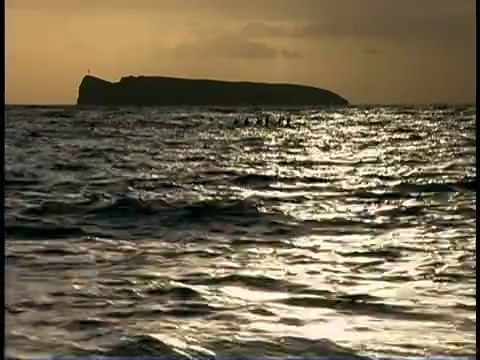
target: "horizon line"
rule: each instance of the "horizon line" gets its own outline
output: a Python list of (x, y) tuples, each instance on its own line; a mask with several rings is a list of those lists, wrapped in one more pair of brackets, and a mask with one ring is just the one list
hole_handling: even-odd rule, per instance
[[(476, 105), (476, 101), (474, 102), (452, 102), (410, 103), (406, 102), (402, 103), (350, 103), (347, 105), (319, 105), (313, 106), (309, 105), (289, 106), (294, 108), (301, 107), (344, 107), (367, 106), (447, 106), (469, 106)], [(74, 102), (68, 103), (5, 103), (5, 106), (19, 106), (42, 107), (67, 106), (86, 106), (84, 105), (79, 105)], [(208, 107), (210, 106), (230, 108), (238, 108), (251, 106), (258, 107), (263, 107), (261, 106), (250, 105), (244, 106), (229, 106), (212, 104), (210, 105), (191, 105), (169, 106), (160, 105), (150, 106), (143, 106), (125, 105), (127, 106), (116, 105), (113, 107)], [(98, 106), (88, 106), (91, 107), (104, 107), (110, 105), (100, 105)], [(278, 106), (264, 106), (267, 107), (282, 107), (277, 105)]]

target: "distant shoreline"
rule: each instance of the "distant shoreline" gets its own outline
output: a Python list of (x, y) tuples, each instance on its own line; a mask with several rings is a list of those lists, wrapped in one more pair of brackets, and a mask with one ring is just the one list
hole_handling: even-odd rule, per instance
[(278, 106), (344, 106), (349, 104), (345, 98), (328, 90), (302, 85), (270, 83), (242, 82), (164, 77), (130, 76), (121, 78), (119, 82), (110, 82), (93, 76), (87, 75), (82, 79), (78, 91), (77, 105), (133, 106), (210, 106), (245, 107)]
[[(406, 108), (411, 107), (431, 107), (435, 108), (442, 107), (467, 107), (476, 106), (476, 103), (436, 103), (430, 104), (426, 103), (410, 104), (374, 104), (350, 103), (345, 107), (386, 107), (384, 108), (393, 107), (402, 107)], [(4, 105), (7, 107), (70, 107), (93, 107), (89, 106), (79, 105), (75, 103), (53, 104), (54, 103), (36, 104), (28, 103), (23, 104), (7, 103)], [(203, 106), (182, 106), (187, 108), (190, 107), (204, 108), (207, 107), (215, 107), (222, 108), (222, 106), (208, 105)], [(308, 107), (309, 105), (299, 106), (297, 107)], [(318, 105), (318, 107), (328, 107), (326, 106)], [(282, 108), (290, 108), (288, 107), (276, 106)], [(104, 107), (106, 106), (100, 105), (98, 107)], [(275, 106), (270, 106), (273, 108)]]

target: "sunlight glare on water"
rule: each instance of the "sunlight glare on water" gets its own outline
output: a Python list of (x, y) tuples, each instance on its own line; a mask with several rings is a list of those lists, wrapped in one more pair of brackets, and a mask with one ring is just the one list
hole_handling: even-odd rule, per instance
[(475, 353), (476, 309), (476, 181), (475, 106), (455, 107), (359, 107), (287, 110), (294, 116), (293, 127), (232, 126), (234, 117), (249, 115), (245, 109), (216, 110), (202, 109), (92, 109), (41, 107), (8, 107), (6, 113), (5, 164), (6, 252), (6, 347), (8, 355), (21, 356), (63, 355), (146, 356), (170, 355), (189, 356), (269, 355), (274, 356), (369, 355), (462, 355)]

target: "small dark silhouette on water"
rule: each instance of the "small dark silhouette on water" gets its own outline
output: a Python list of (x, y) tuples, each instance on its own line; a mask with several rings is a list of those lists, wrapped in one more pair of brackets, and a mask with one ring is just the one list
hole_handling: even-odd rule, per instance
[(240, 82), (197, 79), (187, 79), (167, 77), (148, 77), (144, 76), (136, 77), (131, 76), (121, 78), (120, 82), (109, 82), (88, 74), (81, 81), (78, 92), (77, 104), (92, 106), (227, 106), (348, 106), (348, 101), (340, 96), (328, 90), (303, 85), (270, 83)]
[(234, 119), (233, 124), (235, 126), (241, 126), (239, 125), (248, 126), (274, 127), (282, 127), (293, 128), (292, 121), (292, 115), (287, 116), (283, 115), (280, 115), (277, 121), (271, 114), (257, 115), (253, 119), (247, 116), (244, 117), (242, 122), (242, 117), (238, 117)]

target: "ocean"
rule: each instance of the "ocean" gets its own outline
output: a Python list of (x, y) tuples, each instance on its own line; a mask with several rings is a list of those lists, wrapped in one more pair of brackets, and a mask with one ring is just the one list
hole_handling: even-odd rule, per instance
[(234, 118), (254, 113), (256, 109), (172, 108), (99, 108), (7, 106), (5, 116), (6, 354), (19, 357), (62, 355), (145, 356), (172, 355), (187, 357), (203, 356), (464, 355), (476, 353), (476, 106), (449, 107), (365, 106), (323, 109), (267, 109), (275, 116), (284, 112), (293, 116), (292, 127), (234, 125)]

